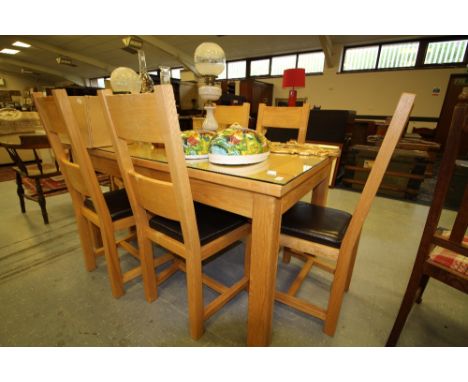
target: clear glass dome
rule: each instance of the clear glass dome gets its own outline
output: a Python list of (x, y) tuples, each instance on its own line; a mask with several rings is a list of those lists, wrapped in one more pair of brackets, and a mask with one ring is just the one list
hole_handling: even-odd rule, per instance
[(194, 53), (194, 57), (195, 67), (199, 74), (203, 76), (217, 76), (222, 73), (225, 67), (225, 55), (224, 51), (218, 44), (210, 42), (204, 42), (197, 47)]

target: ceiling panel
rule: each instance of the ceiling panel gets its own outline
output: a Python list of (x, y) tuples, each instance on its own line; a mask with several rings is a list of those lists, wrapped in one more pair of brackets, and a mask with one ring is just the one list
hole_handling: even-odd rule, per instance
[[(41, 66), (53, 71), (58, 71), (66, 75), (72, 75), (84, 78), (94, 78), (109, 75), (108, 71), (90, 63), (73, 59), (76, 67), (58, 65), (56, 61), (57, 53), (50, 50), (50, 47), (81, 55), (99, 61), (104, 65), (112, 67), (127, 66), (138, 71), (138, 57), (123, 50), (122, 38), (127, 36), (107, 35), (58, 35), (48, 36), (36, 35), (34, 36), (0, 36), (0, 48), (11, 47), (11, 43), (17, 40), (28, 40), (32, 41), (32, 47), (28, 49), (22, 48), (20, 53), (14, 56), (0, 55), (0, 69), (5, 66), (5, 61), (9, 58), (28, 64)], [(277, 35), (273, 36), (251, 35), (236, 36), (232, 35), (209, 36), (205, 35), (164, 35), (156, 37), (165, 43), (170, 45), (186, 56), (192, 57), (195, 49), (201, 42), (208, 41), (216, 42), (224, 48), (228, 60), (250, 57), (256, 57), (302, 51), (322, 49), (317, 35)], [(148, 69), (153, 70), (162, 65), (177, 67), (183, 66), (176, 58), (145, 42), (144, 47)], [(416, 36), (337, 36), (330, 36), (332, 43), (337, 44), (354, 44), (391, 39), (399, 39)], [(21, 65), (9, 65), (9, 69), (21, 72)], [(57, 76), (48, 74), (44, 71), (43, 78), (52, 78), (56, 81)], [(49, 49), (42, 49), (40, 43), (48, 45)]]

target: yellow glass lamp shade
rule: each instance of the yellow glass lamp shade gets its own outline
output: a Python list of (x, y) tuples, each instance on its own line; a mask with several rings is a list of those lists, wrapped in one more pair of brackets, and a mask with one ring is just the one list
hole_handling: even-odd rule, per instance
[(112, 90), (117, 93), (128, 93), (126, 92), (135, 93), (139, 93), (141, 86), (141, 80), (138, 75), (133, 69), (126, 67), (119, 67), (112, 71), (110, 79)]

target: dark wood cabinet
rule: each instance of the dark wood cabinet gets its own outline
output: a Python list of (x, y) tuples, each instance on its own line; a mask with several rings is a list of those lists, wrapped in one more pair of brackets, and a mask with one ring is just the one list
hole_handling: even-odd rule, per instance
[[(258, 113), (258, 107), (260, 103), (264, 103), (268, 105), (272, 105), (273, 99), (273, 84), (268, 83), (252, 79), (239, 80), (239, 96), (244, 98), (244, 101), (250, 103), (250, 112), (251, 120), (250, 118), (249, 128), (255, 129), (257, 113)], [(233, 89), (232, 85), (233, 81), (224, 81), (220, 84), (224, 94), (232, 94)]]

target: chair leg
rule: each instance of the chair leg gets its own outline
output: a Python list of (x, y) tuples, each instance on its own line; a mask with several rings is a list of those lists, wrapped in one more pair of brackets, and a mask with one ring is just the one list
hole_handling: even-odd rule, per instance
[(115, 242), (115, 238), (113, 230), (106, 227), (101, 227), (101, 230), (104, 248), (104, 255), (106, 259), (106, 264), (108, 272), (108, 276), (110, 281), (111, 286), (112, 294), (115, 298), (121, 297), (125, 292), (123, 284), (122, 273), (120, 267), (120, 262), (117, 247)]
[(344, 272), (339, 272), (338, 267), (335, 273), (333, 282), (330, 294), (326, 316), (324, 322), (323, 332), (329, 336), (334, 336), (336, 329), (339, 316), (344, 295), (347, 278), (347, 274)]
[[(244, 255), (244, 276), (248, 278), (250, 277), (250, 270), (251, 250), (251, 234), (249, 234), (245, 240), (244, 244), (245, 248)], [(248, 287), (246, 288), (247, 292), (248, 292)]]
[[(140, 256), (140, 264), (141, 268), (146, 301), (149, 302), (155, 301), (158, 297), (157, 288), (157, 279), (156, 272), (154, 268), (153, 255), (153, 244), (148, 238), (138, 239), (138, 245)], [(139, 238), (144, 236), (143, 235), (139, 235)]]
[(418, 294), (418, 290), (422, 287), (424, 288), (428, 281), (423, 281), (422, 266), (416, 263), (414, 267), (397, 316), (388, 339), (386, 345), (387, 346), (396, 346), (400, 335), (406, 322), (408, 316), (412, 308), (416, 298)]
[(282, 260), (284, 264), (289, 264), (291, 259), (291, 252), (289, 248), (285, 247), (283, 249), (283, 258)]
[(204, 331), (204, 310), (202, 276), (202, 266), (200, 256), (196, 259), (194, 259), (195, 255), (192, 253), (187, 255), (186, 264), (186, 269), (187, 289), (188, 297), (189, 319), (190, 332), (192, 339), (196, 340), (200, 338)]
[(346, 293), (349, 289), (349, 288), (352, 277), (353, 272), (358, 249), (359, 245), (360, 238), (361, 234), (359, 234), (358, 240), (357, 240), (353, 249), (352, 256), (348, 272), (346, 284), (345, 289)]
[(416, 303), (419, 304), (422, 302), (422, 296), (424, 292), (429, 280), (429, 276), (424, 274), (423, 274), (421, 278), (420, 284), (415, 300)]
[(35, 178), (35, 181), (36, 189), (38, 193), (38, 202), (42, 212), (43, 220), (45, 224), (49, 224), (48, 213), (47, 215), (46, 205), (46, 201), (41, 184), (39, 178)]
[(22, 178), (21, 175), (17, 172), (16, 173), (17, 194), (19, 198), (21, 211), (23, 213), (27, 212), (26, 211), (25, 209), (24, 190), (22, 182)]

